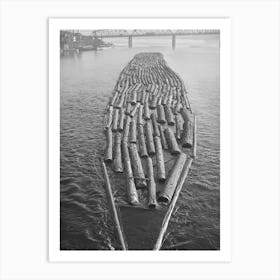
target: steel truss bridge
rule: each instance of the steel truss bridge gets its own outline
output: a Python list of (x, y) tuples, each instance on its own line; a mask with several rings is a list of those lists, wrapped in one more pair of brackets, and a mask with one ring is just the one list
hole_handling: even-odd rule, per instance
[(128, 45), (130, 49), (132, 46), (132, 38), (135, 37), (140, 37), (163, 36), (170, 36), (172, 39), (172, 48), (175, 49), (176, 43), (176, 36), (190, 35), (195, 34), (219, 34), (219, 30), (208, 29), (204, 30), (189, 30), (191, 29), (185, 30), (181, 29), (171, 30), (158, 30), (160, 29), (155, 30), (149, 29), (150, 30), (138, 29), (131, 30), (117, 29), (105, 29), (101, 30), (92, 30), (92, 35), (96, 38), (114, 38), (127, 37), (128, 39)]

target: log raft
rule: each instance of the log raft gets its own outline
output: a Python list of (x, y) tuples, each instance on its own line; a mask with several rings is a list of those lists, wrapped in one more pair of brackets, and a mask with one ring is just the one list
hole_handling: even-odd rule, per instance
[[(104, 130), (106, 141), (104, 156), (104, 162), (111, 165), (114, 177), (121, 176), (125, 179), (125, 187), (127, 195), (126, 200), (132, 206), (162, 209), (160, 205), (167, 204), (168, 207), (154, 250), (159, 250), (170, 219), (181, 190), (187, 177), (192, 161), (197, 155), (196, 118), (192, 111), (183, 81), (174, 71), (167, 66), (161, 53), (141, 53), (136, 55), (125, 67), (121, 73), (105, 111)], [(115, 188), (123, 188), (119, 183)], [(167, 162), (174, 161), (173, 166)]]

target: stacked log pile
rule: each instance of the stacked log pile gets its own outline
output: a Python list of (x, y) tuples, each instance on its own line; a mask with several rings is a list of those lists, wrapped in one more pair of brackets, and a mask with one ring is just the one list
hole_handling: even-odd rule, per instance
[[(183, 169), (188, 157), (195, 157), (196, 153), (195, 117), (192, 113), (183, 81), (174, 71), (167, 66), (162, 54), (158, 53), (141, 53), (136, 55), (127, 65), (120, 74), (106, 109), (104, 131), (106, 136), (105, 163), (112, 163), (112, 171), (119, 173), (123, 173), (126, 179), (127, 197), (129, 203), (133, 205), (139, 204), (138, 192), (142, 189), (147, 189), (147, 205), (152, 208), (156, 207), (158, 202), (170, 202)], [(174, 159), (174, 164), (167, 176), (166, 160), (168, 156)], [(164, 183), (163, 189), (158, 189), (157, 182)], [(155, 197), (158, 192), (158, 198)]]

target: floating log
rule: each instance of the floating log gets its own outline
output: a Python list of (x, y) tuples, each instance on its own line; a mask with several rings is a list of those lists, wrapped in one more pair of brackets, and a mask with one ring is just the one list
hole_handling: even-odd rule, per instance
[(107, 199), (109, 203), (112, 213), (114, 222), (117, 230), (119, 239), (121, 244), (122, 250), (127, 250), (125, 242), (119, 219), (118, 214), (114, 200), (114, 199), (110, 182), (106, 167), (105, 163), (102, 160), (102, 167), (105, 183), (105, 188), (107, 196)]
[(188, 100), (187, 97), (187, 93), (184, 91), (182, 91), (181, 98), (182, 96), (182, 101), (186, 108), (189, 109), (190, 109), (190, 105)]
[(164, 132), (163, 128), (159, 123), (158, 125), (158, 129), (159, 127), (161, 141), (163, 149), (166, 150), (168, 149), (168, 147)]
[(167, 141), (170, 152), (175, 155), (180, 153), (181, 152), (176, 139), (172, 130), (168, 127), (163, 131), (165, 132), (165, 136)]
[(143, 105), (140, 105), (138, 108), (137, 123), (137, 125), (143, 125), (144, 123), (142, 115), (143, 115)]
[(152, 109), (156, 109), (157, 104), (157, 100), (158, 98), (155, 94), (152, 98), (150, 105), (151, 110)]
[(152, 112), (151, 117), (153, 128), (153, 135), (156, 136), (160, 136), (159, 127), (158, 129), (158, 124), (157, 122), (155, 113), (153, 113)]
[(154, 144), (153, 135), (152, 125), (150, 120), (147, 120), (146, 124), (145, 125), (146, 139), (148, 154), (152, 156), (155, 155), (155, 148)]
[(191, 112), (187, 109), (182, 107), (180, 111), (181, 114), (185, 122), (190, 121), (192, 121), (191, 114)]
[(156, 195), (156, 184), (154, 178), (153, 163), (151, 158), (149, 157), (148, 156), (146, 160), (147, 164), (147, 168), (148, 186), (148, 204), (149, 208), (156, 208), (157, 204)]
[(172, 106), (171, 105), (173, 98), (173, 90), (172, 90), (169, 95), (169, 97), (166, 105), (168, 106)]
[(160, 137), (156, 136), (158, 137), (154, 137), (154, 140), (156, 152), (156, 157), (157, 173), (157, 177), (159, 181), (164, 181), (166, 178), (165, 170), (164, 159), (162, 147), (161, 141)]
[(160, 105), (161, 105), (162, 100), (162, 96), (160, 95), (159, 97), (158, 95), (157, 106)]
[(142, 90), (138, 90), (137, 93), (137, 102), (141, 103), (142, 95), (143, 91)]
[(181, 123), (179, 115), (178, 114), (176, 115), (175, 116), (176, 131), (175, 135), (176, 133), (176, 139), (179, 140), (181, 139), (181, 133), (182, 127), (182, 123)]
[(171, 110), (170, 106), (165, 105), (164, 108), (165, 113), (167, 122), (169, 126), (170, 124), (172, 127), (175, 123), (174, 116)]
[(112, 132), (110, 127), (109, 127), (105, 130), (106, 140), (106, 146), (104, 158), (105, 162), (111, 162), (113, 159), (113, 152), (112, 143), (113, 141), (112, 136)]
[(137, 92), (136, 93), (141, 90), (142, 85), (140, 84), (142, 83), (137, 83), (135, 89), (133, 89)]
[(129, 139), (130, 143), (137, 143), (137, 134), (136, 127), (136, 123), (135, 119), (132, 119), (130, 123), (130, 134)]
[(131, 161), (133, 173), (135, 180), (136, 187), (137, 189), (142, 188), (146, 188), (147, 186), (145, 177), (142, 165), (141, 160), (138, 153), (137, 146), (136, 144), (132, 143), (131, 143), (129, 147), (129, 149)]
[(123, 172), (122, 158), (121, 149), (121, 133), (119, 132), (118, 131), (115, 135), (114, 155), (113, 163), (114, 165), (114, 171), (117, 172)]
[(123, 134), (123, 141), (126, 142), (128, 141), (129, 134), (130, 128), (130, 124), (131, 120), (130, 116), (126, 116), (125, 121), (124, 129)]
[(148, 155), (145, 139), (144, 130), (143, 125), (138, 125), (138, 134), (139, 144), (139, 148), (140, 156), (143, 157), (148, 157)]
[(123, 92), (119, 97), (119, 99), (116, 105), (116, 108), (120, 108), (123, 107), (124, 101), (126, 94)]
[(164, 187), (159, 196), (159, 197), (158, 201), (163, 202), (169, 203), (169, 202), (171, 199), (175, 190), (176, 186), (181, 174), (187, 157), (185, 153), (181, 153), (178, 157), (171, 171), (168, 179)]
[(177, 100), (176, 105), (174, 110), (174, 114), (176, 114), (180, 112), (181, 106), (180, 98), (180, 94), (181, 93), (177, 92)]
[(105, 127), (107, 128), (111, 126), (112, 122), (113, 108), (113, 106), (109, 106), (107, 115), (106, 116), (106, 123)]
[(157, 104), (157, 112), (158, 118), (158, 122), (162, 124), (166, 123), (165, 114), (163, 106), (159, 104), (158, 106)]
[(123, 108), (118, 109), (120, 110), (119, 115), (118, 131), (123, 131), (124, 125), (124, 119), (125, 115), (124, 110)]
[(185, 181), (188, 175), (188, 173), (192, 163), (192, 158), (189, 158), (186, 162), (181, 173), (181, 175), (169, 206), (164, 218), (156, 243), (154, 247), (154, 250), (160, 250), (165, 232), (166, 232), (169, 222), (173, 212), (179, 196)]
[(137, 103), (137, 93), (134, 89), (133, 92), (131, 94), (131, 98), (130, 102), (133, 106), (134, 105)]
[(136, 104), (132, 110), (130, 114), (131, 117), (133, 118), (135, 115), (137, 111), (140, 104), (138, 103), (136, 103)]
[(128, 201), (130, 204), (135, 205), (139, 204), (139, 200), (137, 191), (136, 189), (134, 180), (133, 175), (129, 153), (127, 142), (122, 142), (122, 148), (124, 164), (124, 168), (126, 177), (127, 193)]
[(131, 104), (132, 103), (128, 102), (126, 104), (125, 114), (128, 115), (130, 115), (131, 111)]
[(112, 122), (112, 131), (115, 132), (118, 130), (118, 126), (119, 114), (119, 109), (115, 108), (114, 110)]
[(193, 134), (192, 123), (189, 121), (185, 121), (183, 127), (183, 131), (181, 137), (181, 139), (182, 147), (189, 148), (191, 148), (193, 144)]
[(150, 119), (150, 113), (149, 104), (147, 100), (144, 104), (144, 119), (146, 120)]
[(169, 95), (169, 94), (170, 93), (166, 92), (162, 100), (162, 105), (166, 105), (168, 101)]
[(145, 89), (144, 91), (143, 89), (141, 99), (141, 104), (144, 105), (146, 98), (147, 93)]
[(109, 104), (110, 106), (114, 106), (116, 102), (116, 101), (118, 98), (119, 92), (116, 90), (112, 98), (111, 99)]

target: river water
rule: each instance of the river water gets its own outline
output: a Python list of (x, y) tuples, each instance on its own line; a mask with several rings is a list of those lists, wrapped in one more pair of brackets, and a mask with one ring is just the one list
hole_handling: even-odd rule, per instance
[[(191, 35), (177, 38), (175, 51), (171, 47), (171, 37), (133, 38), (133, 48), (129, 49), (127, 38), (116, 39), (109, 41), (114, 43), (114, 47), (102, 50), (85, 52), (78, 56), (61, 58), (61, 82), (60, 111), (61, 115), (60, 134), (61, 212), (61, 242), (60, 246), (62, 250), (110, 250), (119, 249), (119, 244), (107, 205), (99, 159), (102, 155), (104, 146), (103, 121), (104, 110), (120, 72), (133, 56), (140, 52), (154, 51), (161, 52), (170, 67), (183, 78), (189, 94), (189, 99), (193, 110), (197, 117), (197, 158), (192, 165), (188, 178), (183, 188), (174, 213), (168, 228), (168, 232), (162, 249), (200, 250), (216, 250), (220, 248), (220, 66), (219, 35)], [(120, 180), (114, 187), (114, 191), (117, 197), (119, 186), (124, 185), (124, 181)]]

